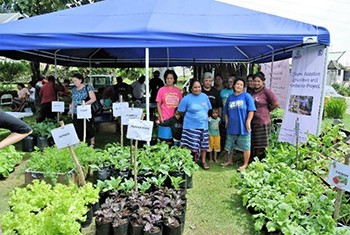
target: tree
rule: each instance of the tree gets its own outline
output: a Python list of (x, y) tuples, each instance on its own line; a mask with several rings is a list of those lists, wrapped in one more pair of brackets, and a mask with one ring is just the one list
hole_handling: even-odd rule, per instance
[[(30, 16), (28, 17), (39, 15), (56, 11), (68, 8), (92, 3), (95, 0), (2, 0), (2, 3), (0, 5), (0, 12), (18, 12), (25, 15)], [(40, 62), (31, 62), (31, 68), (33, 75), (31, 80), (37, 80), (40, 76)]]
[(30, 72), (30, 68), (28, 63), (23, 61), (19, 62), (7, 61), (1, 61), (0, 64), (0, 81), (3, 82), (8, 82), (19, 81), (23, 80), (27, 81), (30, 79), (28, 79)]

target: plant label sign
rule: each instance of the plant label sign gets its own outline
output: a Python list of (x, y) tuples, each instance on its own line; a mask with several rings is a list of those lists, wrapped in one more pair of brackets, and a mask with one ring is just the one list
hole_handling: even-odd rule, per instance
[(123, 108), (127, 108), (129, 107), (129, 103), (127, 102), (121, 102), (117, 103), (118, 102), (112, 104), (113, 116), (115, 117), (122, 116), (122, 110)]
[(52, 104), (52, 112), (64, 112), (64, 107), (65, 109), (64, 105), (64, 102), (62, 101), (53, 101)]
[(136, 119), (129, 119), (128, 127), (127, 132), (127, 138), (130, 139), (145, 141), (150, 141), (152, 136), (153, 126), (153, 122), (149, 121), (140, 120)]
[(87, 119), (92, 118), (91, 109), (91, 105), (80, 105), (82, 106), (77, 106), (77, 118), (80, 119)]
[(52, 135), (55, 143), (58, 149), (60, 149), (78, 144), (80, 142), (75, 130), (74, 126), (73, 124), (69, 124), (62, 127), (51, 130)]
[(140, 120), (142, 115), (143, 110), (140, 108), (122, 108), (121, 123), (123, 125), (128, 125), (129, 119), (136, 119)]
[(350, 173), (350, 166), (342, 164), (338, 162), (334, 161), (332, 161), (330, 165), (330, 168), (327, 182), (329, 183), (340, 189), (350, 192), (350, 177), (349, 179)]

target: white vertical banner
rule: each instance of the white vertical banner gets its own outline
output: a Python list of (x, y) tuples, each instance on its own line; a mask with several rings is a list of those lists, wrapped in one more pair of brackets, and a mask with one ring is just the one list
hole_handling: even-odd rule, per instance
[[(274, 93), (278, 99), (281, 108), (285, 109), (285, 108), (287, 101), (287, 97), (289, 89), (290, 80), (290, 76), (289, 59), (278, 61), (272, 63), (272, 62), (260, 64), (261, 68), (261, 72), (263, 72), (264, 73), (266, 78), (265, 82), (265, 86), (271, 90)], [(271, 76), (271, 66), (273, 66), (273, 73)]]
[(296, 119), (299, 118), (299, 142), (304, 144), (307, 140), (307, 131), (311, 134), (316, 134), (319, 121), (322, 119), (322, 113), (320, 113), (322, 92), (324, 80), (325, 65), (326, 67), (325, 56), (326, 50), (324, 46), (318, 46), (310, 48), (301, 48), (293, 50), (293, 55), (291, 77), (290, 88), (287, 98), (287, 102), (284, 116), (279, 136), (279, 141), (286, 142), (296, 145), (296, 134), (295, 127)]

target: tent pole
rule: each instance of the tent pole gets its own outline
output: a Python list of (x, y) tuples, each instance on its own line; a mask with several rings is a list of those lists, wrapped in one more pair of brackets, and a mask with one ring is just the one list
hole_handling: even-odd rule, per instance
[(165, 48), (167, 49), (167, 69), (169, 69), (170, 64), (169, 59), (170, 55), (169, 57), (169, 48)]
[(55, 70), (55, 77), (57, 80), (57, 53), (61, 50), (59, 49), (55, 51), (54, 56)]
[(274, 58), (274, 48), (272, 46), (268, 45), (267, 46), (272, 49), (272, 53), (271, 58), (272, 58), (271, 65), (270, 82), (270, 86), (269, 88), (271, 91), (272, 86), (273, 74)]
[(149, 48), (145, 48), (145, 72), (146, 82), (145, 80), (146, 86), (146, 120), (148, 121), (150, 120), (149, 113)]
[[(325, 90), (327, 75), (327, 71), (328, 63), (327, 65), (328, 60), (328, 56), (329, 48), (330, 47), (326, 46), (324, 53), (327, 53), (325, 54), (324, 69), (324, 73), (323, 77), (322, 88), (320, 102), (320, 117), (322, 117), (323, 112), (324, 108), (324, 104)], [(322, 118), (319, 118), (318, 121), (316, 133), (316, 135), (320, 135), (321, 131)]]

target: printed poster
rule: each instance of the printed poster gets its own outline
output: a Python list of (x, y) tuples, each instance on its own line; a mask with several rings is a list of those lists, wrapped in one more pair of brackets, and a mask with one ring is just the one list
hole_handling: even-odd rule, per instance
[(153, 122), (151, 121), (147, 121), (135, 119), (130, 119), (128, 125), (127, 134), (127, 138), (130, 139), (138, 140), (143, 141), (151, 141), (153, 128)]
[(322, 118), (321, 107), (322, 91), (324, 84), (324, 69), (326, 65), (325, 56), (326, 51), (324, 46), (318, 46), (310, 48), (300, 48), (293, 51), (291, 78), (289, 91), (283, 120), (279, 136), (279, 140), (282, 142), (287, 142), (296, 145), (296, 138), (297, 134), (295, 128), (296, 119), (299, 118), (299, 143), (305, 143), (307, 140), (307, 131), (311, 134), (317, 134), (319, 124)]
[(128, 125), (129, 121), (129, 119), (139, 119), (140, 121), (143, 111), (143, 109), (141, 108), (122, 108), (121, 123), (123, 125)]
[[(266, 63), (261, 64), (261, 70), (265, 75), (266, 80), (265, 81), (265, 86), (271, 90), (276, 96), (278, 99), (281, 108), (285, 110), (286, 105), (287, 101), (287, 97), (289, 89), (290, 80), (290, 76), (289, 59), (285, 60), (283, 60), (274, 62)], [(271, 66), (273, 66), (272, 73), (272, 77), (271, 74)]]
[(350, 166), (342, 164), (338, 162), (334, 161), (332, 161), (330, 165), (330, 168), (327, 182), (329, 183), (340, 189), (350, 192), (350, 181), (349, 177), (350, 171)]

